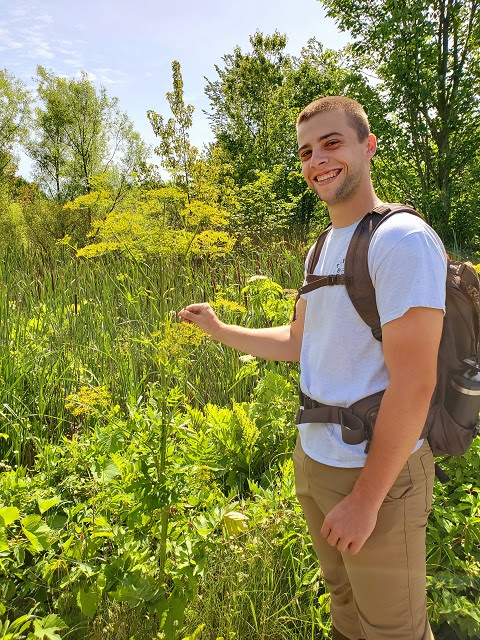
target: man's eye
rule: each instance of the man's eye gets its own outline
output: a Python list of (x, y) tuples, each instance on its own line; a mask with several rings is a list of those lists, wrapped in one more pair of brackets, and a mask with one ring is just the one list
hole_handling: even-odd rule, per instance
[(339, 141), (337, 140), (331, 140), (325, 145), (328, 147), (334, 146), (339, 144)]
[(302, 159), (306, 157), (311, 154), (311, 150), (307, 150), (303, 151), (300, 155), (300, 156)]

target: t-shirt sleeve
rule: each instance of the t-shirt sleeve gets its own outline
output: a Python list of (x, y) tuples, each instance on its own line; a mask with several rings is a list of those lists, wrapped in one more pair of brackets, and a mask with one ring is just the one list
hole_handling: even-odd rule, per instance
[(379, 243), (380, 251), (369, 252), (369, 269), (375, 289), (377, 305), (381, 326), (402, 316), (412, 307), (427, 307), (445, 310), (446, 256), (442, 243), (436, 234), (421, 230), (416, 230), (402, 236), (398, 241), (398, 237), (385, 238), (388, 242)]

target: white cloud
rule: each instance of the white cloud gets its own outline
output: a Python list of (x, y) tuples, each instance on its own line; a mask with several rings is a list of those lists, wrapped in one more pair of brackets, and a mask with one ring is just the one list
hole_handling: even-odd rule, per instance
[(80, 69), (83, 65), (82, 60), (79, 58), (67, 58), (63, 60), (63, 63), (69, 66), (78, 67), (76, 68), (80, 67)]
[(96, 68), (94, 70), (100, 82), (106, 84), (114, 84), (123, 83), (127, 81), (127, 74), (122, 71), (117, 69), (105, 68)]
[(41, 14), (36, 17), (36, 21), (37, 20), (42, 23), (47, 24), (53, 24), (53, 18), (51, 15), (47, 14)]

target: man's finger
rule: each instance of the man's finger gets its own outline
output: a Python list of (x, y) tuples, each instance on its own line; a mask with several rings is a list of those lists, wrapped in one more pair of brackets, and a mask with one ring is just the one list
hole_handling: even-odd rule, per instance
[(336, 546), (337, 546), (338, 551), (342, 553), (349, 549), (349, 544), (348, 540), (344, 539), (339, 541)]
[(352, 555), (356, 555), (360, 551), (364, 544), (365, 540), (361, 541), (355, 541), (351, 542), (348, 548), (348, 549)]
[(333, 547), (336, 547), (339, 541), (340, 541), (340, 537), (335, 533), (332, 530), (329, 535), (326, 539), (328, 543), (329, 544)]
[(182, 309), (180, 313), (184, 313), (185, 312), (189, 314), (189, 313), (196, 314), (200, 313), (205, 307), (205, 305), (203, 304), (192, 304)]

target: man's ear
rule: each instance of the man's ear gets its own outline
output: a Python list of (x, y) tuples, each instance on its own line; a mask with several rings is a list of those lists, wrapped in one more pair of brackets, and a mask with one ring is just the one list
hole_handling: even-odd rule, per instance
[(371, 132), (367, 138), (367, 157), (369, 161), (375, 155), (377, 147), (377, 141), (376, 136), (372, 133)]

